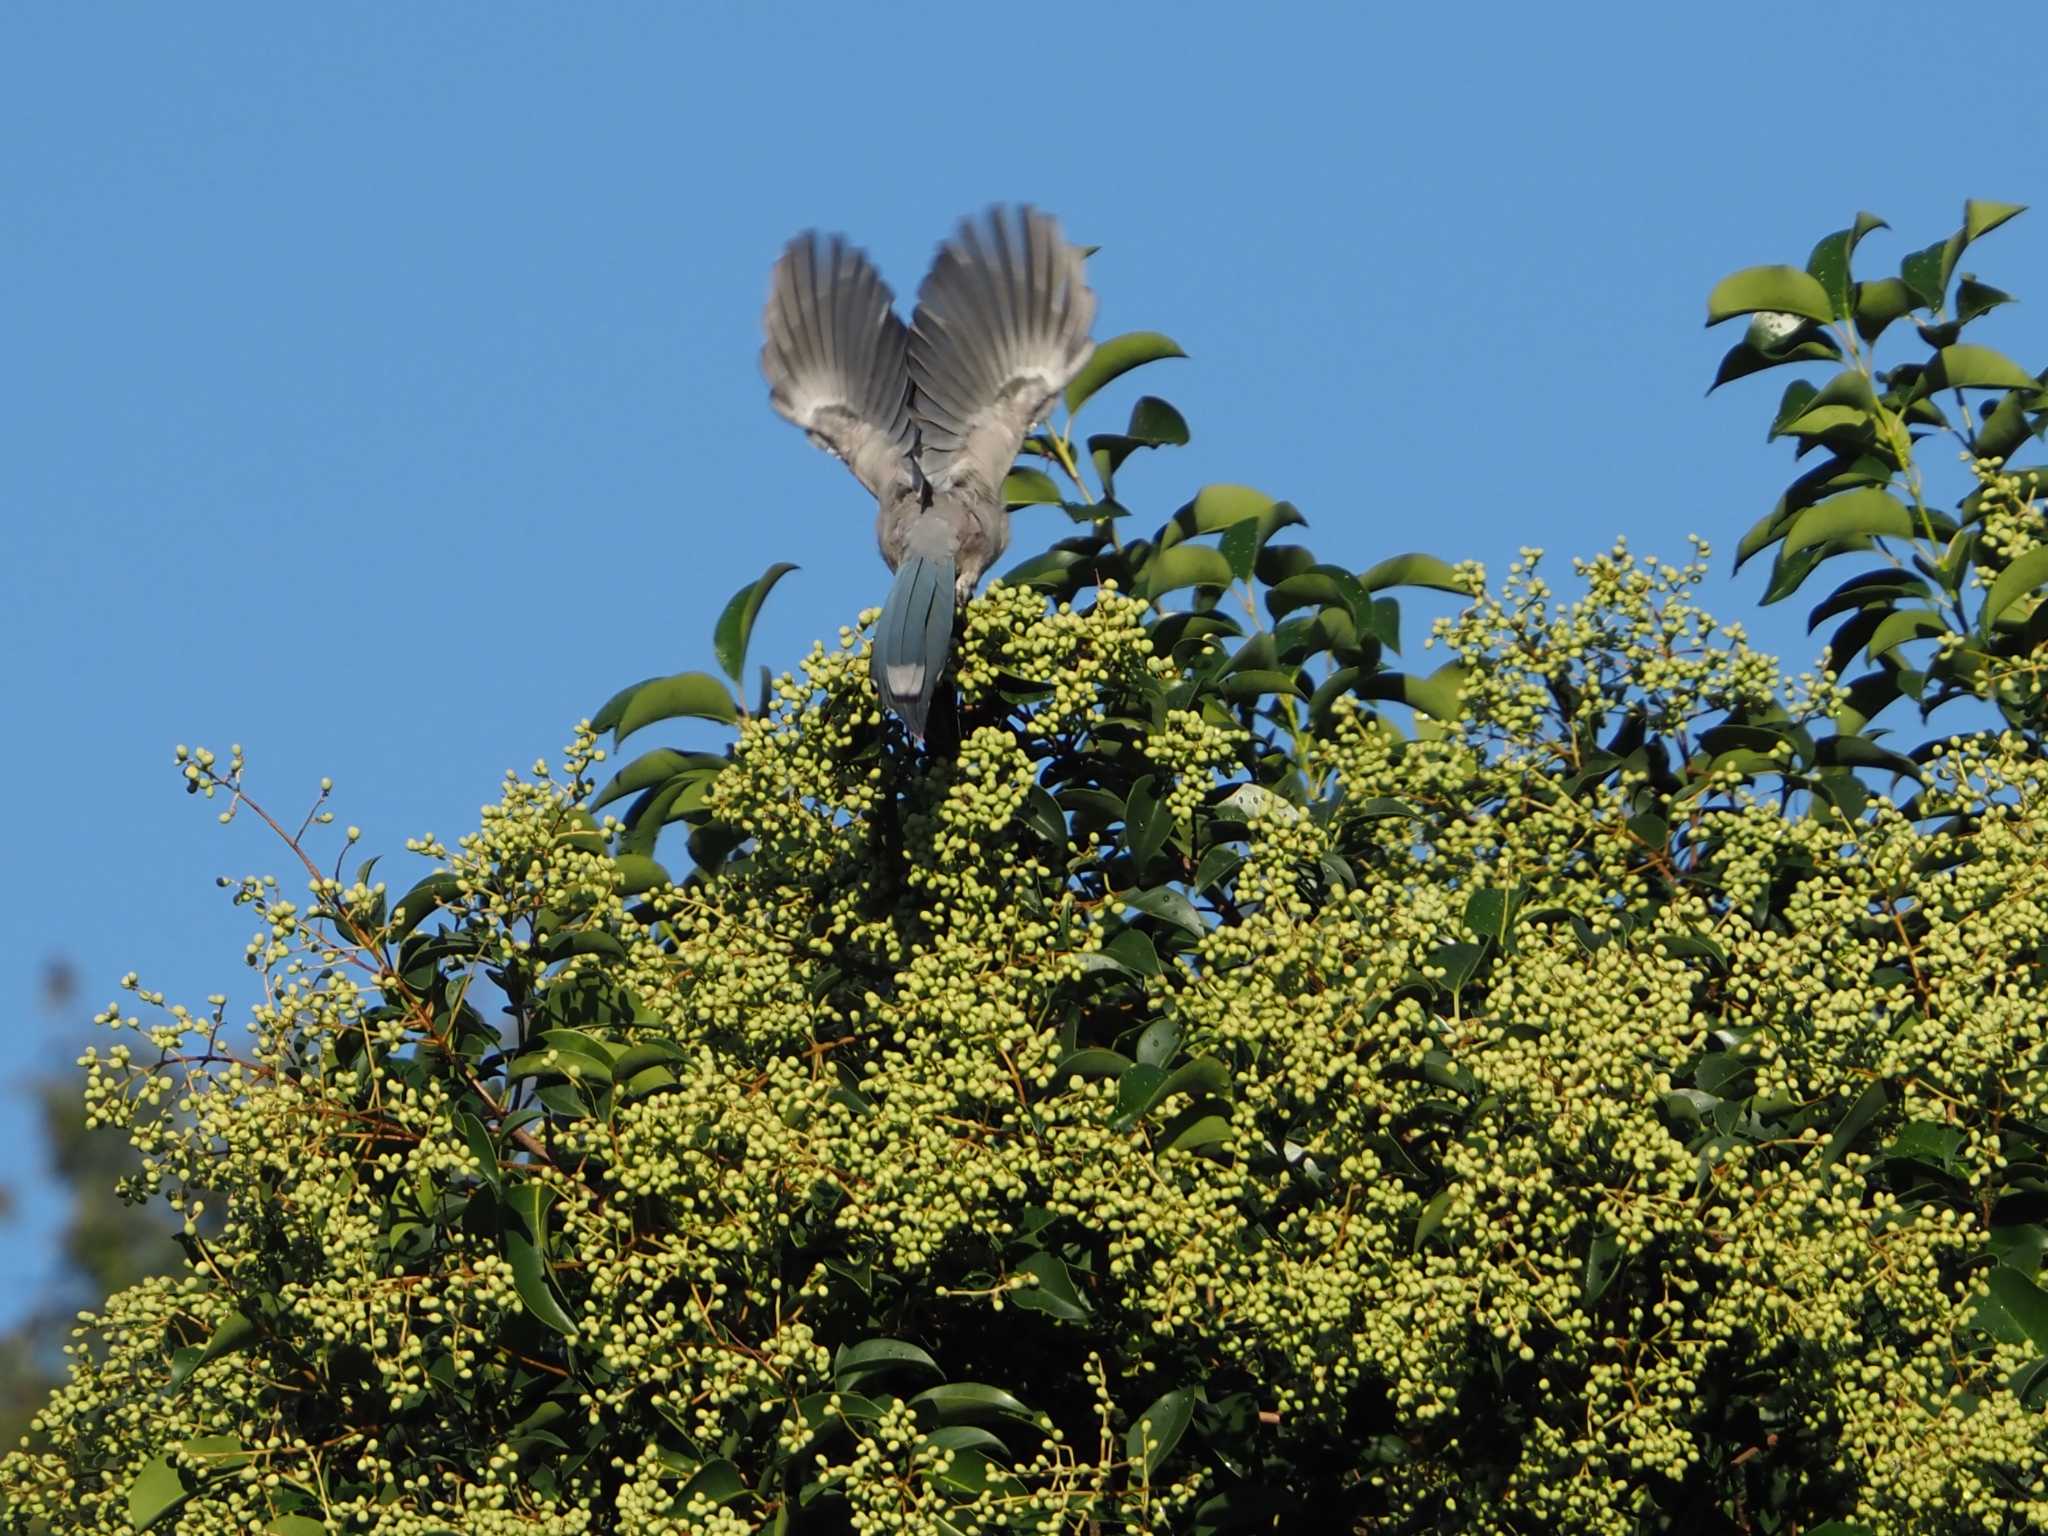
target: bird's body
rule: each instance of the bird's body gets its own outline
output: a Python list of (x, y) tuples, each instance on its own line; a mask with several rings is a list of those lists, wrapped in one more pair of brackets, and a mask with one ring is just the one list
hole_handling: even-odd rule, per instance
[(1053, 218), (1025, 208), (963, 223), (936, 256), (909, 327), (895, 315), (891, 294), (862, 252), (809, 231), (791, 241), (776, 265), (764, 319), (763, 367), (775, 409), (845, 463), (877, 501), (877, 543), (896, 575), (873, 643), (878, 692), (920, 740), (950, 647), (953, 617), (1009, 542), (1002, 484), (1032, 424), (1042, 418), (1090, 355), (1094, 297), (1083, 279), (1083, 252), (1063, 240)]

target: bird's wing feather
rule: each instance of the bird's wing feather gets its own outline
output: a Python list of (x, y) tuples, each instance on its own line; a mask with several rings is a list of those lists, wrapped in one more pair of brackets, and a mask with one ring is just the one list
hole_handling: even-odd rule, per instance
[(886, 503), (904, 492), (914, 475), (914, 427), (909, 413), (908, 332), (893, 308), (893, 295), (864, 253), (839, 238), (807, 232), (792, 239), (775, 266), (763, 319), (765, 339), (760, 360), (774, 409), (847, 465), (866, 488)]
[(1065, 242), (1053, 217), (1027, 207), (1012, 211), (992, 209), (983, 222), (965, 221), (939, 252), (922, 286), (911, 325), (908, 364), (914, 390), (911, 406), (920, 442), (918, 460), (937, 494), (971, 489), (989, 497), (998, 491), (1033, 423), (1041, 419), (1091, 354), (1095, 297), (1086, 284), (1082, 250)]

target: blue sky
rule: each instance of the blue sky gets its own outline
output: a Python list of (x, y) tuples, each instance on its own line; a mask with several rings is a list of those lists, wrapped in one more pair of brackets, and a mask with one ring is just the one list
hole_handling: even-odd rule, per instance
[[(1701, 394), (1732, 334), (1701, 330), (1707, 287), (1730, 268), (1803, 256), (1863, 206), (1893, 222), (1864, 249), (1882, 267), (1953, 228), (1966, 195), (2040, 204), (2048, 189), (1998, 119), (2015, 86), (1973, 88), (1984, 32), (1905, 5), (1264, 6), (1197, 3), (1079, 9), (860, 5), (8, 6), (0, 25), (0, 637), (15, 804), (0, 910), (14, 1071), (65, 1062), (126, 969), (181, 1000), (253, 993), (240, 953), (250, 924), (213, 889), (215, 874), (286, 868), (254, 822), (225, 829), (177, 792), (172, 744), (246, 745), (258, 798), (297, 811), (331, 774), (339, 813), (402, 879), (407, 835), (467, 831), (504, 770), (556, 752), (576, 719), (635, 677), (710, 664), (709, 627), (725, 597), (775, 559), (799, 561), (758, 627), (754, 656), (781, 668), (886, 590), (859, 487), (769, 412), (755, 362), (767, 269), (784, 238), (808, 224), (849, 232), (907, 296), (955, 218), (995, 200), (1034, 199), (1093, 244), (1100, 334), (1159, 328), (1192, 354), (1128, 380), (1089, 413), (1112, 429), (1141, 387), (1184, 409), (1194, 444), (1133, 462), (1120, 488), (1148, 523), (1212, 480), (1248, 481), (1303, 508), (1319, 553), (1357, 568), (1413, 547), (1502, 568), (1523, 543), (1569, 557), (1627, 534), (1639, 548), (1679, 554), (1691, 530), (1715, 540), (1720, 612), (1750, 618), (1762, 573), (1726, 578), (1728, 551), (1789, 475), (1788, 450), (1763, 442), (1777, 379)], [(1972, 257), (1986, 278), (2031, 299), (1982, 333), (2034, 367), (2044, 361), (2048, 209), (1997, 232)], [(0, 1318), (48, 1276), (52, 1200), (30, 1188), (0, 1254)], [(83, 994), (63, 1019), (37, 1010), (43, 964), (57, 954), (77, 968)], [(2040, 54), (2048, 11), (2006, 11), (1995, 63)], [(1803, 662), (1812, 654), (1789, 604), (1752, 629)], [(28, 1100), (0, 1100), (0, 1135), (26, 1147)], [(1044, 512), (1016, 520), (1020, 554), (1057, 535)], [(1934, 111), (1937, 88), (1985, 109)]]

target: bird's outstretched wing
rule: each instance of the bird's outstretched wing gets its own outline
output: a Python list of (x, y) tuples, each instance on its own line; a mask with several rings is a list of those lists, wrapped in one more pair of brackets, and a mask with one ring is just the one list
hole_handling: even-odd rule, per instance
[(886, 505), (905, 492), (914, 478), (914, 427), (909, 413), (908, 332), (893, 308), (893, 295), (865, 255), (837, 235), (825, 239), (812, 230), (792, 239), (775, 266), (763, 319), (765, 338), (760, 361), (774, 409), (847, 465), (866, 488)]
[(1095, 297), (1086, 284), (1081, 249), (1064, 242), (1055, 218), (1026, 206), (1015, 210), (992, 209), (982, 222), (963, 221), (953, 238), (942, 246), (920, 290), (909, 342), (909, 369), (914, 388), (911, 408), (920, 438), (919, 461), (936, 494), (997, 495), (1031, 425), (1042, 417), (1091, 354)]

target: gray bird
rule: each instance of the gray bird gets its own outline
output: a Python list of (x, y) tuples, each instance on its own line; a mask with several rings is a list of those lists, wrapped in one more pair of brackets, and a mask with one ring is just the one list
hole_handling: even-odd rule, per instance
[(895, 574), (874, 638), (872, 669), (879, 694), (921, 743), (951, 643), (954, 615), (1007, 544), (1010, 530), (1001, 487), (1027, 435), (1091, 356), (1095, 298), (1085, 281), (1082, 250), (1063, 241), (1055, 218), (1026, 207), (990, 210), (982, 221), (965, 220), (937, 253), (908, 329), (894, 312), (892, 295), (863, 251), (808, 230), (791, 241), (775, 266), (764, 320), (763, 368), (774, 409), (847, 466), (879, 503), (876, 531), (882, 557)]

